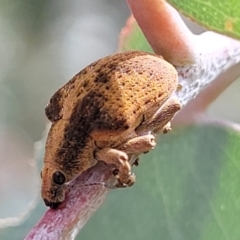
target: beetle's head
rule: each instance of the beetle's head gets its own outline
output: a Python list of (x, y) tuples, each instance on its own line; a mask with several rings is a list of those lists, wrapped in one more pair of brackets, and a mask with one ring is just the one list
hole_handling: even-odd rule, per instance
[(53, 209), (57, 208), (59, 204), (63, 202), (65, 199), (65, 194), (67, 186), (66, 184), (67, 180), (67, 176), (63, 172), (45, 164), (45, 165), (41, 173), (42, 181), (41, 194), (44, 201), (46, 205)]

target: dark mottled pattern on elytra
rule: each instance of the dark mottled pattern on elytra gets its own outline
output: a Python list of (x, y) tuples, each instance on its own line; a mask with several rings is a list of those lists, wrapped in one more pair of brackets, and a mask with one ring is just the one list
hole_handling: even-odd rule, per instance
[(111, 78), (109, 78), (109, 75), (105, 73), (100, 71), (96, 77), (94, 81), (96, 83), (105, 83), (109, 82)]
[[(93, 63), (81, 71), (59, 90), (62, 94), (62, 108), (61, 112), (63, 120), (58, 126), (63, 132), (58, 133), (59, 141), (55, 135), (57, 149), (55, 155), (54, 161), (67, 169), (79, 168), (80, 165), (87, 166), (84, 161), (89, 161), (86, 156), (86, 152), (94, 151), (87, 146), (90, 134), (96, 141), (107, 141), (111, 139), (127, 138), (126, 130), (129, 133), (134, 132), (135, 128), (141, 123), (143, 116), (153, 112), (159, 108), (171, 95), (176, 88), (178, 80), (176, 71), (173, 66), (166, 62), (161, 57), (142, 52), (134, 51), (130, 52), (121, 53), (106, 57)], [(58, 132), (57, 126), (53, 132)], [(56, 102), (56, 109), (59, 104)], [(83, 154), (86, 157), (82, 158)]]
[(104, 98), (101, 94), (94, 91), (89, 91), (78, 105), (76, 105), (70, 118), (69, 124), (65, 129), (64, 136), (64, 140), (62, 144), (57, 153), (56, 158), (59, 165), (64, 165), (64, 171), (72, 171), (70, 170), (76, 168), (78, 169), (82, 167), (81, 164), (82, 164), (79, 160), (88, 140), (90, 134), (95, 130), (112, 130), (110, 131), (119, 130), (126, 130), (128, 127), (124, 118), (120, 119), (109, 115), (108, 112), (104, 108), (105, 102)]
[(62, 95), (60, 91), (57, 91), (50, 100), (49, 104), (47, 105), (45, 109), (45, 113), (48, 119), (52, 122), (53, 122), (61, 118), (60, 113), (60, 112), (62, 108), (62, 103), (61, 101)]

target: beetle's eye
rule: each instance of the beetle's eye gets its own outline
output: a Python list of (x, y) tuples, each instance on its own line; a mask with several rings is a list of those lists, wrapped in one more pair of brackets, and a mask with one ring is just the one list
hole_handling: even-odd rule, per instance
[(63, 173), (59, 171), (56, 171), (54, 174), (53, 172), (52, 179), (55, 184), (62, 185), (64, 183), (65, 183), (66, 178), (65, 177)]

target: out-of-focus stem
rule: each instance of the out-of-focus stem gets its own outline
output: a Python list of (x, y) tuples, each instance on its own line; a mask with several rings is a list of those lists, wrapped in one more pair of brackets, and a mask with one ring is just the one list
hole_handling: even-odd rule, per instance
[(195, 46), (192, 33), (189, 30), (184, 23), (176, 10), (163, 0), (127, 0), (130, 8), (137, 22), (151, 46), (156, 54), (162, 55), (165, 59), (171, 63), (176, 66), (181, 66), (193, 63), (195, 62)]

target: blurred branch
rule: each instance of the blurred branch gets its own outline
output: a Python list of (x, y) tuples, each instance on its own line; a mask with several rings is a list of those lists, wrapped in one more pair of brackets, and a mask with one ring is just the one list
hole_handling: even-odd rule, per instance
[[(222, 90), (227, 85), (225, 81), (232, 82), (238, 73), (222, 80), (221, 77), (228, 68), (236, 68), (237, 64), (240, 60), (240, 42), (231, 39), (211, 32), (196, 36), (190, 33), (175, 10), (164, 1), (156, 0), (152, 1), (150, 5), (148, 0), (128, 0), (129, 5), (135, 17), (146, 37), (157, 54), (161, 54), (176, 67), (179, 74), (179, 80), (181, 87), (176, 94), (184, 105), (193, 102), (189, 112), (188, 106), (180, 112), (176, 118), (179, 123), (184, 121), (183, 115), (187, 112), (193, 119), (204, 110), (206, 105), (213, 100)], [(66, 201), (56, 210), (49, 209), (38, 223), (32, 230), (25, 239), (28, 240), (32, 239), (36, 240), (43, 239), (74, 239), (77, 234), (95, 211), (98, 209), (103, 202), (109, 190), (109, 189), (100, 184), (91, 185), (97, 182), (105, 182), (105, 185), (111, 185), (113, 178), (110, 171), (100, 162), (77, 178), (70, 186)], [(205, 94), (211, 97), (206, 101), (198, 101), (192, 100), (205, 88)], [(218, 86), (222, 84), (222, 88), (213, 87), (206, 88), (215, 81), (219, 81)]]
[(173, 8), (167, 3), (163, 0), (152, 0), (150, 5), (148, 0), (127, 0), (133, 14), (137, 22), (151, 46), (156, 54), (162, 55), (166, 60), (176, 66), (183, 66), (188, 65), (196, 61), (196, 49), (193, 35), (182, 20), (177, 11)]

